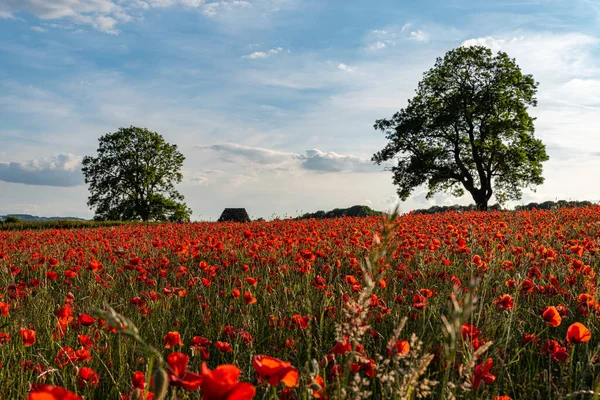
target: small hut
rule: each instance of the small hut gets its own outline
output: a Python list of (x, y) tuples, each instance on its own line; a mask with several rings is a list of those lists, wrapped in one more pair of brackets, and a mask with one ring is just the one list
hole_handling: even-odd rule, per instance
[(251, 222), (248, 214), (244, 208), (225, 208), (217, 222), (227, 222), (225, 221), (234, 222)]

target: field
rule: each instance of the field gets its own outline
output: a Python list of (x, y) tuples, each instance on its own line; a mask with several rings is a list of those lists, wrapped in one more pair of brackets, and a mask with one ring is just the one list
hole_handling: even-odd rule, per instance
[[(96, 228), (2, 231), (0, 239), (0, 399), (137, 399), (145, 398), (190, 399), (260, 399), (425, 398), (509, 399), (591, 398), (600, 387), (599, 307), (597, 290), (600, 238), (600, 206), (546, 211), (444, 213), (432, 215), (406, 215), (386, 221), (380, 217), (268, 222), (135, 225)], [(60, 387), (76, 394), (69, 398)]]

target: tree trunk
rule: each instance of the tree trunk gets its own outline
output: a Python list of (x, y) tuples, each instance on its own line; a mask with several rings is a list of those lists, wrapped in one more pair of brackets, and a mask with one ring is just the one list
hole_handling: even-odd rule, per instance
[(488, 201), (490, 196), (487, 195), (485, 190), (478, 190), (471, 193), (476, 205), (477, 210), (480, 211), (487, 211), (488, 209)]
[(145, 206), (144, 205), (140, 211), (140, 216), (143, 222), (147, 222), (149, 219), (150, 215), (148, 207)]

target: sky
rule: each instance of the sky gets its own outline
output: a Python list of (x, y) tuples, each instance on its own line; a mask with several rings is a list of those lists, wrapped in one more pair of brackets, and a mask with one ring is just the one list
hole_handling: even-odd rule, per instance
[(383, 133), (373, 129), (374, 120), (390, 117), (407, 104), (424, 72), (450, 49), (474, 43), (507, 52), (527, 74), (539, 81), (538, 106), (529, 110), (535, 118), (536, 135), (546, 144), (550, 160), (544, 164), (545, 183), (534, 192), (526, 189), (522, 200), (509, 205), (560, 199), (600, 201), (600, 3), (596, 0), (423, 0), (417, 1), (375, 0), (0, 0), (0, 215), (10, 213), (91, 218), (94, 212), (85, 205), (89, 194), (80, 170), (82, 156), (95, 155), (99, 136), (131, 125), (145, 127), (162, 135), (185, 155), (182, 184), (177, 185), (197, 220), (216, 220), (224, 207), (245, 207), (252, 218), (290, 217), (306, 212), (364, 204), (381, 211), (399, 204), (401, 212), (433, 205), (472, 204), (470, 197), (456, 199), (442, 193), (426, 200), (424, 188), (416, 188), (408, 201), (399, 202), (390, 172), (370, 163), (371, 156), (387, 144)]

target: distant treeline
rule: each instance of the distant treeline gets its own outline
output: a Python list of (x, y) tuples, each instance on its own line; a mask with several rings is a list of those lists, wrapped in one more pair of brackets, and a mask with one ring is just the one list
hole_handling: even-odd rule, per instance
[[(411, 212), (413, 214), (432, 214), (445, 212), (452, 211), (458, 211), (462, 212), (467, 211), (476, 211), (477, 209), (476, 205), (471, 204), (466, 206), (461, 205), (441, 206), (433, 206), (427, 209), (418, 209)], [(497, 204), (488, 207), (488, 211), (495, 211), (502, 210), (501, 206)]]
[[(514, 210), (517, 211), (537, 209), (540, 210), (547, 210), (563, 208), (585, 207), (593, 205), (594, 203), (587, 201), (572, 201), (561, 200), (557, 201), (547, 201), (540, 203), (532, 202), (526, 205), (519, 205), (515, 206)], [(450, 211), (475, 211), (477, 207), (473, 204), (465, 206), (460, 205), (442, 206), (433, 206), (427, 209), (420, 209), (412, 211), (413, 214), (431, 214)], [(504, 209), (498, 204), (494, 204), (487, 209), (490, 211), (500, 211)]]
[(515, 206), (515, 210), (522, 210), (541, 209), (545, 210), (550, 209), (569, 208), (580, 207), (587, 207), (595, 204), (589, 201), (572, 201), (560, 200), (555, 202), (553, 201), (546, 201), (541, 203), (537, 203), (533, 202), (526, 205), (519, 206)]
[(357, 205), (349, 208), (337, 208), (326, 212), (321, 210), (313, 213), (306, 213), (300, 216), (295, 218), (297, 220), (313, 218), (318, 219), (334, 218), (346, 216), (351, 217), (358, 217), (377, 216), (382, 215), (382, 212), (374, 210), (367, 206), (361, 205)]

